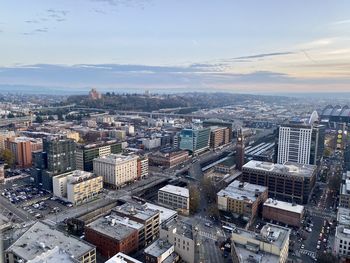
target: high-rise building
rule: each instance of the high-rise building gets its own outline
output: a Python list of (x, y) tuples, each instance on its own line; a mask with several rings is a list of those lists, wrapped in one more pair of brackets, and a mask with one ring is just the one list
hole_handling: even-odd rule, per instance
[(277, 158), (277, 163), (282, 164), (286, 162), (294, 162), (302, 164), (311, 164), (315, 165), (319, 163), (323, 155), (324, 148), (325, 130), (325, 125), (311, 124), (291, 123), (289, 124), (281, 125), (278, 130)]
[(20, 167), (24, 168), (32, 166), (32, 152), (38, 151), (42, 150), (43, 145), (42, 144), (42, 140), (40, 139), (36, 139), (28, 137), (12, 137), (7, 139), (5, 142), (5, 148), (11, 151), (15, 159), (15, 163)]
[(0, 130), (0, 151), (5, 149), (5, 142), (7, 138), (15, 137), (15, 132), (13, 131), (4, 130)]
[(0, 163), (0, 184), (4, 183), (5, 179), (5, 175), (4, 164), (2, 163)]
[(187, 150), (195, 154), (204, 151), (209, 148), (210, 130), (210, 128), (202, 128), (196, 127), (198, 128), (194, 128), (188, 129), (189, 128), (183, 129), (180, 133), (179, 137), (180, 141), (179, 144), (179, 148), (183, 150)]
[(212, 126), (223, 127), (228, 128), (228, 139), (230, 143), (232, 140), (232, 123), (227, 121), (225, 121), (218, 119), (208, 119), (203, 121), (203, 127), (208, 127)]
[(211, 128), (210, 137), (210, 147), (214, 149), (227, 144), (230, 143), (230, 132), (229, 128), (225, 127), (212, 126)]
[(103, 176), (104, 184), (108, 187), (115, 188), (119, 188), (125, 184), (133, 181), (138, 178), (138, 174), (137, 163), (138, 157), (139, 156), (135, 155), (110, 154), (105, 156), (100, 157), (93, 160), (93, 170), (95, 174)]
[(244, 164), (245, 152), (245, 146), (243, 134), (241, 128), (238, 132), (237, 136), (236, 149), (236, 169), (241, 170)]
[(34, 161), (34, 166), (32, 170), (32, 174), (34, 178), (37, 185), (49, 191), (53, 191), (52, 178), (53, 176), (75, 170), (76, 166), (75, 157), (76, 147), (74, 139), (69, 139), (63, 138), (59, 136), (51, 136), (43, 139), (43, 153), (33, 153)]
[(97, 143), (89, 144), (82, 145), (82, 144), (77, 145), (76, 154), (76, 169), (81, 170), (88, 171), (92, 171), (93, 169), (93, 159), (103, 156), (111, 154), (116, 154), (121, 153), (122, 149), (121, 143), (119, 143), (115, 140), (109, 140), (111, 141), (106, 141)]

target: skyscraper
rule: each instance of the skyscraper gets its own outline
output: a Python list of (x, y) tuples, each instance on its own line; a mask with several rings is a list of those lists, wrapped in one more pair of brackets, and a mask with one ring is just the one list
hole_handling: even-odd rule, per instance
[[(47, 190), (52, 191), (52, 176), (75, 170), (76, 166), (75, 154), (76, 150), (76, 145), (74, 140), (58, 136), (50, 136), (43, 139), (43, 153), (37, 153), (33, 154), (34, 163), (34, 167), (32, 170), (32, 174), (34, 177), (37, 184)], [(46, 167), (43, 169), (41, 168)]]
[(289, 124), (285, 124), (280, 126), (278, 130), (277, 164), (278, 163), (282, 164), (286, 162), (295, 162), (301, 164), (318, 164), (323, 155), (324, 148), (325, 126), (316, 124), (291, 123)]
[(205, 150), (209, 148), (210, 130), (210, 128), (201, 128), (197, 128), (187, 129), (183, 129), (180, 133), (179, 137), (180, 141), (179, 144), (179, 148), (183, 150), (187, 150), (195, 154)]

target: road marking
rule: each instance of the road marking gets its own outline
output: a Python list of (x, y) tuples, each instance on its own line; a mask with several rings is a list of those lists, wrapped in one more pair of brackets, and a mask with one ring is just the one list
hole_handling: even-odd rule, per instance
[(200, 235), (213, 240), (215, 241), (218, 239), (213, 234), (202, 231), (199, 231), (199, 235)]
[(311, 256), (312, 257), (316, 257), (316, 253), (312, 251), (304, 249), (300, 249), (300, 254), (304, 254), (305, 256), (305, 254)]

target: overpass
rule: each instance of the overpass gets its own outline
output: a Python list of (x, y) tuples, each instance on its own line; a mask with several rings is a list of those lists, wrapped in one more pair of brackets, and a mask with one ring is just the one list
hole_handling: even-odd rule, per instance
[(0, 127), (4, 127), (13, 124), (25, 124), (30, 125), (32, 122), (32, 116), (23, 116), (25, 117), (20, 117), (4, 119), (0, 119)]

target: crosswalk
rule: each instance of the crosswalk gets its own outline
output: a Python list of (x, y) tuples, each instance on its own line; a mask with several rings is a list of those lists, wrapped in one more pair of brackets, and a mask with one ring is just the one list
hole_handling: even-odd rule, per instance
[(205, 237), (211, 239), (215, 241), (217, 240), (216, 236), (210, 233), (202, 231), (199, 231), (199, 235), (203, 237)]
[(304, 249), (300, 249), (300, 254), (304, 254), (305, 256), (305, 254), (311, 256), (312, 257), (316, 257), (316, 253), (312, 251)]

